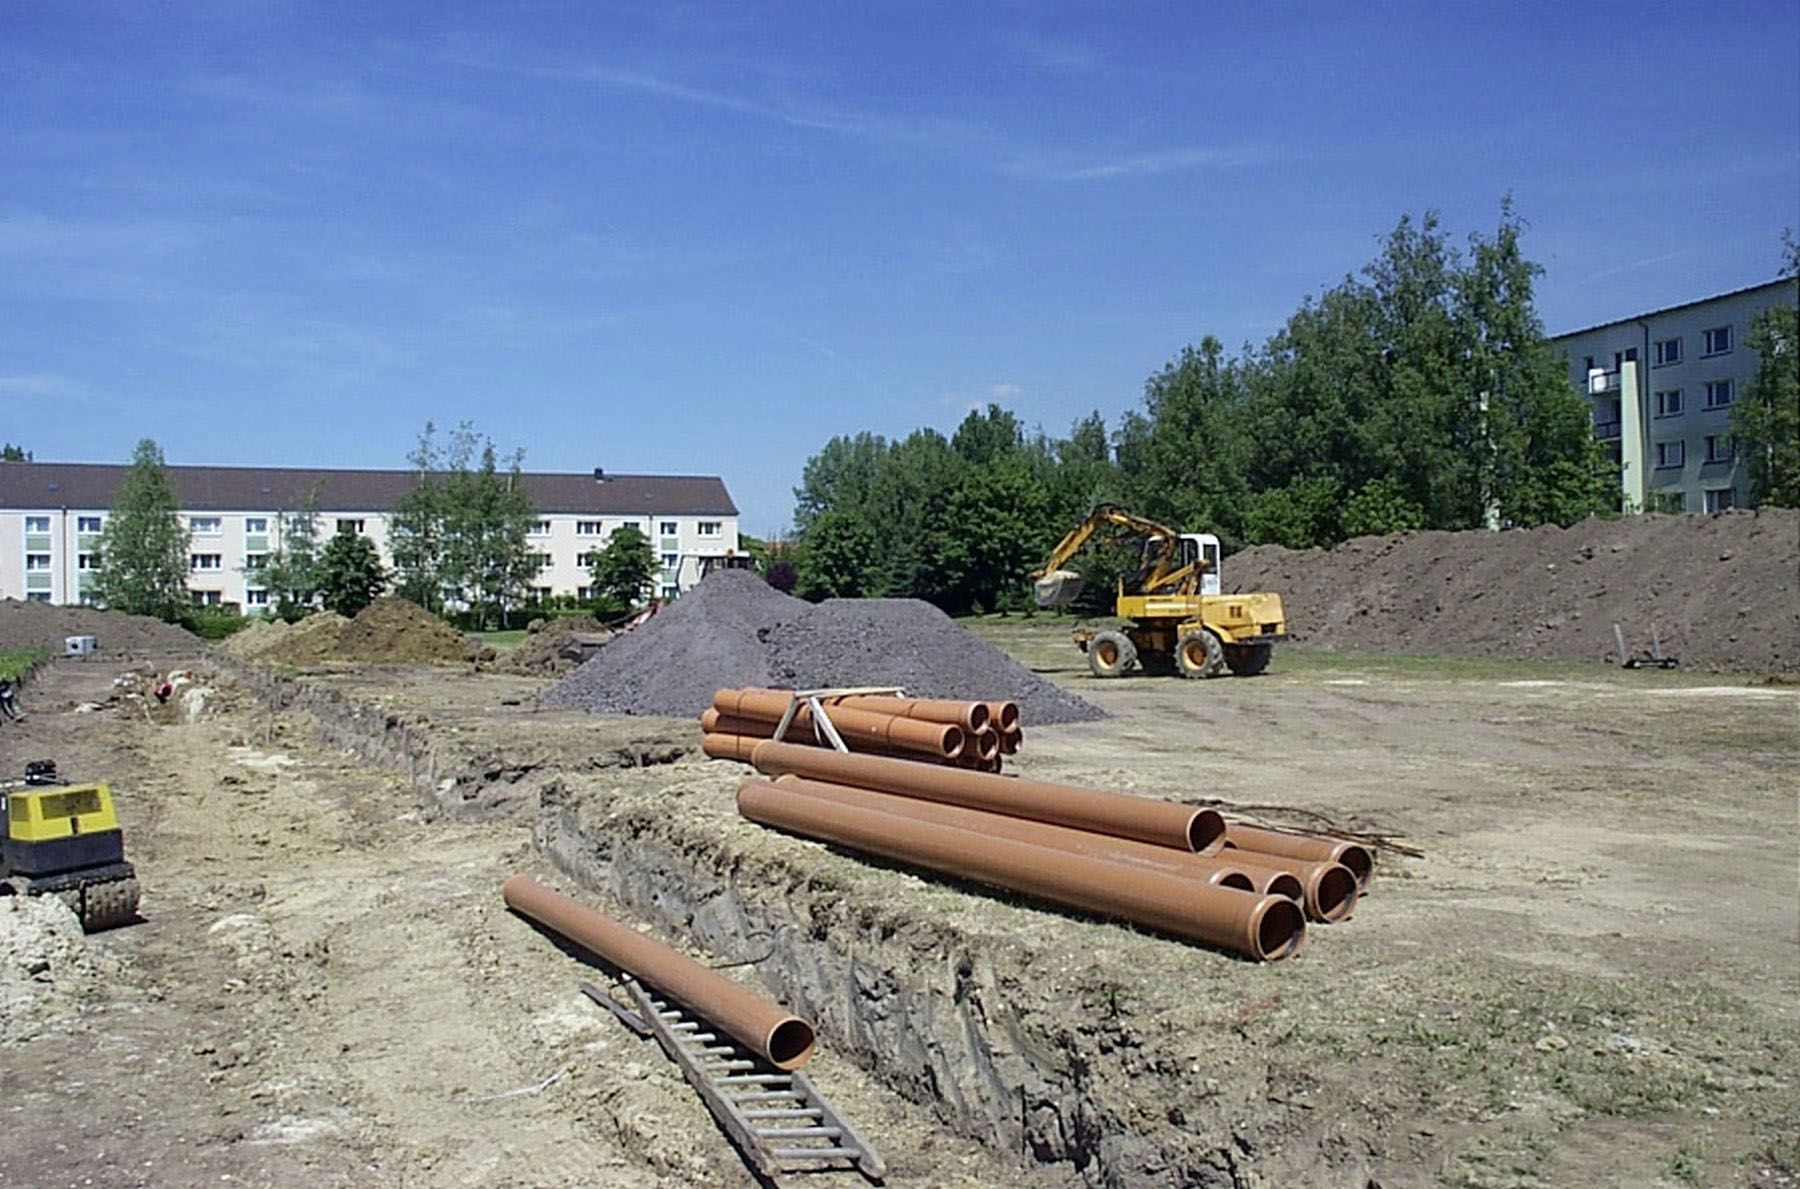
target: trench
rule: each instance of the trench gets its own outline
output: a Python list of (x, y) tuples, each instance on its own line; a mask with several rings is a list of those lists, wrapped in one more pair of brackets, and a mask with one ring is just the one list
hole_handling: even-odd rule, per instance
[(1018, 992), (1034, 961), (1027, 946), (967, 934), (949, 922), (884, 914), (879, 907), (848, 900), (828, 880), (779, 864), (746, 862), (722, 848), (716, 835), (645, 808), (586, 805), (552, 775), (470, 766), (435, 744), (429, 729), (325, 687), (238, 663), (220, 661), (272, 713), (305, 713), (323, 741), (370, 763), (406, 773), (413, 791), (426, 805), (450, 813), (515, 809), (534, 815), (533, 845), (572, 880), (622, 904), (668, 940), (684, 941), (728, 963), (752, 963), (769, 995), (812, 1022), (823, 1040), (909, 1101), (929, 1108), (943, 1125), (1027, 1166), (1062, 1166), (1090, 1185), (1244, 1185), (1240, 1159), (1250, 1139), (1234, 1121), (1144, 1117), (1144, 1101), (1180, 1097), (1181, 1078), (1127, 1022)]

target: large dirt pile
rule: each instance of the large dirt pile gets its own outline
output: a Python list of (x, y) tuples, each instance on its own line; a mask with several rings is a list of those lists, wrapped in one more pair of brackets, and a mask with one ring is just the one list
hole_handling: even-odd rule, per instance
[(67, 636), (93, 635), (102, 654), (195, 649), (205, 643), (181, 627), (154, 618), (92, 608), (56, 606), (8, 599), (0, 601), (0, 651), (44, 650), (61, 656)]
[(82, 999), (98, 983), (103, 971), (86, 945), (86, 939), (76, 915), (59, 900), (52, 896), (0, 896), (0, 1044), (18, 1043), (74, 1022)]
[(1501, 532), (1430, 532), (1352, 539), (1328, 551), (1257, 546), (1231, 556), (1223, 567), (1227, 591), (1274, 590), (1283, 596), (1294, 638), (1334, 649), (1600, 661), (1615, 653), (1611, 624), (1618, 622), (1630, 650), (1648, 649), (1654, 624), (1666, 652), (1692, 668), (1781, 671), (1800, 670), (1800, 511), (1767, 509), (1708, 516), (1646, 516)]
[(1028, 725), (1102, 718), (1103, 711), (1036, 676), (926, 603), (914, 600), (830, 600), (816, 606), (776, 591), (753, 572), (717, 571), (660, 615), (605, 645), (594, 657), (543, 694), (543, 701), (602, 713), (688, 716), (705, 709), (717, 689), (749, 685), (814, 687), (899, 684), (915, 695), (1016, 700)]
[(351, 661), (378, 664), (435, 663), (466, 663), (487, 656), (487, 652), (429, 612), (408, 601), (390, 596), (374, 600), (352, 620), (328, 611), (315, 613), (291, 625), (274, 619), (250, 625), (224, 641), (225, 651), (241, 658), (278, 664), (301, 665)]
[(611, 632), (591, 616), (583, 615), (556, 618), (545, 621), (534, 620), (525, 638), (514, 648), (500, 657), (495, 667), (497, 671), (527, 675), (556, 675), (570, 672), (579, 662), (564, 655), (565, 649), (576, 635), (600, 637), (611, 636)]

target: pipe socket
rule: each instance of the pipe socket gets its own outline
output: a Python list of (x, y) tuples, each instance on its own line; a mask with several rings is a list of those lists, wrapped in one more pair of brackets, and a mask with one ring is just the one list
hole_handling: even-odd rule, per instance
[(1234, 823), (1227, 828), (1226, 845), (1250, 851), (1311, 861), (1340, 863), (1349, 869), (1355, 878), (1360, 892), (1367, 890), (1372, 877), (1373, 857), (1367, 848), (1354, 842), (1303, 835)]

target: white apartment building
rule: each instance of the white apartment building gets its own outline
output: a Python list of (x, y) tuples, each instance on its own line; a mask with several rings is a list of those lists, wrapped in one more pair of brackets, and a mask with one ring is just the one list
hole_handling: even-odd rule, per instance
[(1565, 355), (1572, 378), (1590, 398), (1596, 436), (1609, 447), (1620, 469), (1621, 503), (1628, 510), (1665, 510), (1710, 513), (1745, 504), (1748, 492), (1746, 473), (1731, 432), (1731, 408), (1753, 382), (1760, 364), (1756, 352), (1743, 345), (1753, 316), (1775, 305), (1796, 303), (1796, 282), (1785, 279), (1556, 336), (1551, 340)]
[[(189, 536), (189, 587), (197, 604), (235, 603), (251, 614), (270, 605), (270, 594), (258, 579), (269, 555), (279, 547), (284, 518), (314, 501), (320, 543), (344, 526), (367, 537), (391, 567), (388, 532), (391, 510), (417, 482), (416, 472), (172, 466), (167, 468)], [(587, 559), (627, 524), (643, 532), (658, 555), (657, 594), (672, 599), (698, 582), (707, 565), (739, 553), (739, 514), (721, 479), (709, 476), (610, 475), (597, 468), (590, 474), (531, 473), (521, 478), (540, 515), (528, 539), (541, 565), (532, 586), (534, 595), (586, 595), (590, 583)], [(0, 597), (60, 604), (88, 604), (98, 539), (127, 465), (0, 461)]]

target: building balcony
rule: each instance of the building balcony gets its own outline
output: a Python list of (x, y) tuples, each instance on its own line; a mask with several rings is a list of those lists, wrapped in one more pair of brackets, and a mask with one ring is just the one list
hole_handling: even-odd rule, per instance
[(1621, 383), (1619, 371), (1606, 371), (1597, 368), (1588, 372), (1587, 383), (1587, 390), (1590, 395), (1596, 395), (1619, 391)]
[(1595, 421), (1594, 426), (1595, 437), (1603, 441), (1617, 439), (1621, 436), (1621, 421)]

